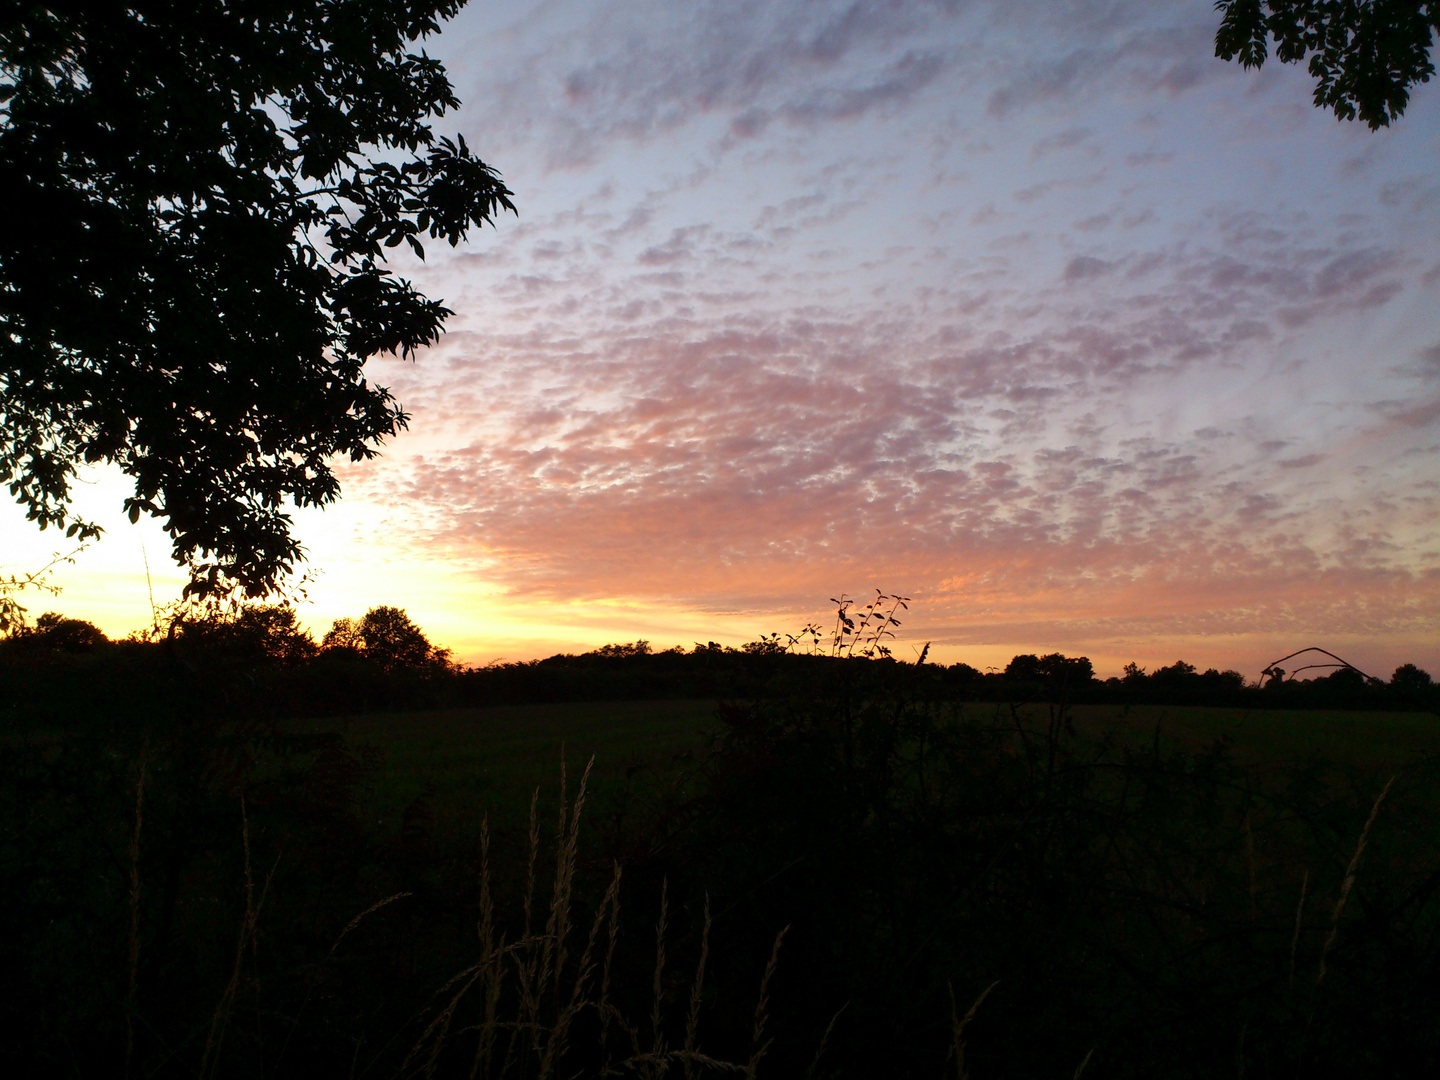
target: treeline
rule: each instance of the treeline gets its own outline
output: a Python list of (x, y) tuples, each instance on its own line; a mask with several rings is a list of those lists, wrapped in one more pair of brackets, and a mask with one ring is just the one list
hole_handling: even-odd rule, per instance
[[(264, 605), (198, 619), (182, 619), (114, 642), (92, 624), (51, 613), (0, 641), (0, 662), (11, 710), (54, 721), (102, 708), (112, 714), (149, 709), (200, 689), (210, 712), (228, 707), (277, 717), (555, 702), (709, 698), (747, 700), (787, 696), (807, 685), (849, 684), (859, 692), (886, 667), (903, 663), (889, 656), (829, 655), (817, 643), (803, 651), (773, 635), (735, 648), (711, 642), (656, 651), (644, 640), (530, 661), (467, 667), (454, 662), (449, 651), (435, 646), (402, 609), (380, 605), (357, 619), (338, 619), (319, 642), (299, 624), (292, 608)], [(1098, 679), (1087, 656), (1017, 654), (1002, 671), (983, 672), (965, 663), (919, 665), (914, 692), (936, 701), (1183, 705), (1259, 708), (1440, 711), (1440, 688), (1415, 664), (1401, 665), (1385, 682), (1344, 666), (1315, 678), (1298, 679), (1277, 668), (1255, 683), (1236, 670), (1201, 669), (1182, 661), (1150, 671), (1131, 663), (1120, 677)]]
[(0, 705), (10, 722), (71, 726), (77, 723), (128, 724), (159, 713), (259, 720), (442, 707), (455, 702), (454, 683), (464, 669), (454, 664), (448, 650), (434, 646), (401, 608), (375, 607), (359, 619), (338, 619), (319, 642), (300, 625), (292, 608), (276, 605), (208, 613), (207, 617), (173, 618), (119, 640), (111, 640), (93, 624), (51, 613), (0, 640)]
[[(1074, 704), (1158, 704), (1260, 708), (1422, 711), (1440, 709), (1440, 695), (1429, 674), (1410, 663), (1397, 668), (1388, 683), (1368, 677), (1352, 668), (1341, 668), (1318, 678), (1286, 680), (1283, 676), (1249, 683), (1239, 671), (1203, 670), (1182, 660), (1150, 672), (1135, 664), (1126, 665), (1123, 677), (1096, 678), (1090, 659), (1057, 655), (1018, 654), (1002, 671), (983, 672), (968, 664), (923, 664), (917, 674), (915, 693), (936, 701), (1012, 702), (1044, 701)], [(466, 704), (703, 697), (765, 698), (792, 694), (798, 681), (850, 679), (861, 689), (879, 670), (901, 662), (889, 657), (872, 658), (789, 652), (764, 640), (736, 649), (708, 643), (687, 651), (677, 648), (656, 652), (645, 641), (607, 646), (592, 652), (463, 670), (456, 675), (457, 688)]]

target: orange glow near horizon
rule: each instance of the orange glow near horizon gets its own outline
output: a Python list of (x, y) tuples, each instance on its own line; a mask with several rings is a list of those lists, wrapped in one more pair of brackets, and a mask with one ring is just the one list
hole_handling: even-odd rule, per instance
[[(1440, 606), (1433, 590), (1424, 604), (1415, 583), (1404, 583), (1389, 596), (1396, 609), (1410, 608), (1409, 620), (1372, 620), (1359, 631), (1345, 627), (1355, 611), (1322, 603), (1332, 587), (1321, 578), (1300, 578), (1283, 594), (1246, 608), (1243, 596), (1218, 596), (1194, 585), (1144, 578), (1108, 589), (1050, 585), (1023, 590), (1016, 583), (1049, 577), (1033, 559), (1019, 562), (1005, 574), (955, 574), (927, 590), (916, 590), (893, 647), (896, 657), (910, 660), (928, 640), (932, 663), (964, 662), (982, 670), (1002, 668), (1017, 653), (1088, 655), (1101, 676), (1117, 675), (1131, 661), (1150, 669), (1182, 659), (1201, 667), (1235, 668), (1253, 680), (1267, 661), (1303, 645), (1322, 644), (1383, 678), (1403, 661), (1440, 669), (1426, 615)], [(744, 608), (712, 609), (662, 596), (560, 598), (496, 586), (462, 561), (397, 550), (375, 540), (380, 509), (343, 502), (323, 513), (300, 514), (300, 528), (312, 558), (298, 615), (318, 640), (335, 618), (357, 616), (378, 603), (403, 607), (435, 643), (449, 648), (465, 664), (524, 661), (645, 638), (656, 650), (712, 641), (735, 647), (769, 632), (794, 633), (811, 621), (830, 631), (834, 612), (822, 588), (811, 603), (786, 601), (814, 585), (813, 567), (789, 580), (773, 577), (751, 583), (769, 589)], [(32, 616), (51, 609), (93, 622), (114, 639), (150, 624), (150, 590), (161, 605), (177, 597), (185, 579), (167, 558), (166, 537), (152, 521), (133, 526), (117, 513), (106, 519), (107, 535), (53, 574), (60, 596), (27, 595)], [(10, 510), (6, 537), (27, 542), (7, 545), (30, 568), (45, 562), (51, 537), (33, 531)], [(91, 509), (121, 483), (111, 476), (90, 488)], [(874, 593), (861, 588), (849, 592), (863, 600)], [(1218, 601), (1228, 615), (1222, 620), (1213, 613)]]

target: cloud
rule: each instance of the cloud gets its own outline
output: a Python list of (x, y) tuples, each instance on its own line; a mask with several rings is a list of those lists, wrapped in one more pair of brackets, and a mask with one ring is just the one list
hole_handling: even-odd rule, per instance
[(1245, 144), (1267, 103), (1202, 85), (1235, 68), (1209, 62), (1211, 19), (1143, 4), (753, 4), (563, 6), (564, 26), (522, 28), (477, 79), (506, 96), (492, 130), (528, 168), (536, 205), (486, 253), (426, 267), (463, 324), (417, 367), (384, 370), (416, 421), (387, 461), (352, 473), (346, 491), (403, 508), (416, 547), (518, 596), (555, 603), (619, 597), (714, 611), (784, 611), (868, 582), (924, 595), (936, 637), (1133, 635), (1422, 625), (1440, 557), (1428, 541), (1440, 494), (1420, 482), (1433, 473), (1435, 323), (1419, 302), (1435, 230), (1413, 211), (1428, 189), (1378, 149), (1361, 175), (1292, 124)]
[[(1268, 603), (1300, 603), (1302, 569), (1351, 574), (1330, 549), (1324, 504), (1260, 468), (1294, 440), (1238, 440), (1211, 426), (1164, 438), (1111, 429), (1081, 418), (1108, 413), (1143, 380), (1170, 380), (1164, 360), (1199, 332), (1160, 334), (1148, 318), (1056, 330), (1024, 339), (973, 341), (897, 311), (889, 321), (817, 311), (804, 318), (746, 303), (739, 311), (687, 317), (646, 312), (632, 326), (600, 325), (582, 340), (549, 332), (455, 348), (446, 356), (451, 379), (406, 399), (423, 425), (429, 400), (453, 402), (460, 386), (483, 395), (497, 415), (523, 418), (493, 435), (410, 462), (383, 485), (434, 511), (427, 543), (451, 552), (476, 544), (517, 594), (552, 598), (643, 594), (719, 610), (802, 600), (862, 573), (908, 589), (934, 590), (957, 575), (1001, 574), (1009, 584), (986, 593), (997, 603), (1028, 605), (1066, 581), (1092, 604), (1148, 580), (1152, 605), (1215, 601), (1251, 590)], [(1281, 476), (1306, 477), (1326, 455), (1293, 451), (1279, 462)], [(724, 238), (699, 232), (688, 257), (701, 260)], [(487, 375), (491, 350), (511, 357), (503, 382)], [(1402, 560), (1388, 581), (1409, 580)]]
[(1108, 5), (1104, 23), (1070, 5), (1055, 5), (1049, 12), (1022, 5), (1012, 17), (1038, 19), (1033, 33), (1049, 33), (1057, 40), (1080, 43), (1058, 55), (1043, 52), (1007, 66), (1008, 70), (985, 100), (989, 116), (1003, 121), (1031, 108), (1062, 102), (1072, 105), (1091, 100), (1100, 93), (1113, 91), (1117, 84), (1135, 91), (1160, 91), (1172, 96), (1192, 90), (1224, 68), (1201, 62), (1214, 49), (1208, 37), (1214, 32), (1200, 22), (1162, 29), (1146, 26), (1143, 5)]
[(1067, 262), (1063, 275), (1065, 282), (1072, 283), (1092, 279), (1109, 273), (1113, 268), (1111, 264), (1090, 256), (1075, 256)]
[(666, 266), (691, 260), (694, 256), (693, 248), (695, 241), (705, 233), (705, 226), (674, 229), (666, 243), (649, 247), (640, 253), (638, 260), (641, 264), (648, 266)]
[(1174, 160), (1174, 154), (1170, 152), (1160, 152), (1151, 150), (1127, 154), (1125, 158), (1126, 164), (1134, 168), (1155, 164), (1168, 164)]
[(1420, 377), (1428, 381), (1440, 380), (1440, 342), (1436, 343), (1418, 351), (1418, 358), (1420, 365), (1418, 373)]
[(1395, 253), (1372, 249), (1364, 249), (1345, 253), (1330, 260), (1316, 274), (1314, 287), (1317, 294), (1322, 297), (1363, 294), (1377, 276), (1393, 269), (1396, 261)]
[(1098, 231), (1106, 228), (1113, 222), (1113, 216), (1109, 214), (1095, 214), (1075, 222), (1073, 227), (1080, 231)]
[(1087, 142), (1092, 136), (1091, 128), (1077, 127), (1064, 130), (1038, 140), (1031, 148), (1031, 159), (1038, 159), (1050, 154), (1080, 146)]
[(945, 51), (926, 47), (955, 16), (950, 3), (825, 2), (805, 4), (716, 1), (677, 8), (659, 4), (607, 5), (574, 8), (564, 41), (555, 39), (553, 29), (517, 24), (506, 30), (515, 47), (501, 70), (484, 72), (465, 97), (502, 104), (491, 116), (490, 135), (501, 148), (542, 131), (551, 168), (574, 169), (590, 163), (617, 139), (644, 141), (662, 137), (706, 115), (724, 116), (731, 135), (744, 140), (761, 135), (775, 120), (802, 127), (853, 119), (909, 101), (937, 80), (949, 63)]
[(1433, 397), (1417, 401), (1384, 401), (1376, 403), (1376, 407), (1384, 413), (1394, 424), (1409, 428), (1425, 428), (1440, 422), (1440, 397)]

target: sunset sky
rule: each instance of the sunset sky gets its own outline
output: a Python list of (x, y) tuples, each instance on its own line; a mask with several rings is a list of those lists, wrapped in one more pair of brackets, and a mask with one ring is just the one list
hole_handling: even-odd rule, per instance
[[(713, 639), (733, 644), (826, 617), (828, 596), (898, 590), (914, 598), (898, 655), (929, 639), (938, 659), (999, 666), (1018, 651), (1085, 653), (1108, 675), (1127, 661), (1241, 668), (1252, 679), (1268, 659), (1319, 644), (1382, 676), (1404, 660), (1440, 672), (1440, 82), (1420, 88), (1398, 126), (1378, 133), (1315, 110), (1305, 70), (1270, 63), (1258, 74), (1212, 59), (1216, 15), (1209, 0), (1059, 3), (556, 0), (474, 4), (427, 46), (444, 60), (465, 108), (440, 122), (502, 172), (520, 210), (455, 251), (434, 247), (402, 268), (456, 311), (446, 338), (417, 361), (372, 364), (413, 417), (378, 462), (342, 469), (343, 502), (296, 518), (315, 576), (301, 617), (316, 630), (381, 602), (400, 606), (462, 661), (516, 660), (647, 637), (659, 648)], [(64, 594), (25, 602), (91, 619), (114, 635), (149, 622), (146, 557), (157, 602), (175, 598), (181, 581), (157, 524), (129, 525), (120, 514), (123, 480), (102, 471), (85, 476), (79, 507), (107, 526), (107, 536), (55, 576)], [(62, 544), (5, 505), (5, 569), (32, 568)]]

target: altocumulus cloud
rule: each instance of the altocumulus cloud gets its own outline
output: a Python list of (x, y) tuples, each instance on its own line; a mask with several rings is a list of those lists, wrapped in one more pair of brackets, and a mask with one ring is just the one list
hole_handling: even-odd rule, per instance
[(1433, 641), (1440, 589), (1435, 470), (1436, 218), (1423, 198), (1438, 113), (1431, 93), (1394, 132), (1376, 138), (1313, 116), (1302, 72), (1255, 77), (1209, 59), (1212, 16), (1202, 8), (1034, 4), (623, 4), (549, 5), (533, 20), (458, 27), (465, 54), (446, 58), (522, 201), (523, 218), (469, 253), (415, 271), (458, 310), (457, 331), (415, 366), (382, 369), (417, 420), (388, 460), (350, 475), (351, 497), (408, 498), (418, 543), (524, 596), (564, 599), (628, 596), (708, 610), (795, 611), (838, 589), (875, 583), (915, 592), (938, 640), (1054, 642), (1329, 632)]

